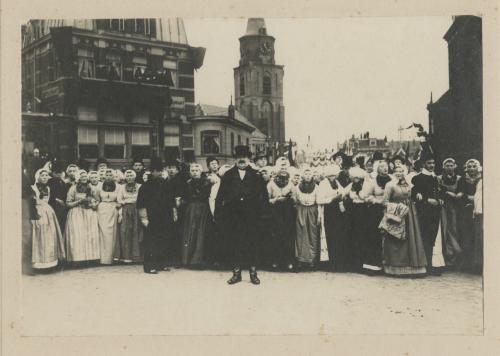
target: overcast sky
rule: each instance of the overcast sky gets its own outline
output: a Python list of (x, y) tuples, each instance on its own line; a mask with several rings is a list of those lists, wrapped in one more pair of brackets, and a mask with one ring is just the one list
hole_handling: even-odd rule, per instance
[[(399, 125), (407, 126), (413, 122), (419, 122), (427, 126), (427, 112), (426, 107), (432, 90), (436, 101), (448, 88), (448, 69), (447, 44), (443, 37), (452, 22), (451, 17), (401, 17), (397, 18), (288, 19), (266, 19), (267, 32), (276, 38), (275, 51), (276, 64), (285, 65), (284, 92), (286, 135), (304, 145), (309, 134), (316, 148), (331, 147), (353, 134), (369, 131), (371, 137), (385, 137), (397, 139)], [(207, 49), (204, 64), (197, 72), (195, 78), (196, 102), (225, 106), (229, 104), (230, 95), (234, 95), (233, 72), (239, 61), (239, 37), (245, 34), (247, 19), (184, 19), (188, 39), (190, 46), (201, 46)]]

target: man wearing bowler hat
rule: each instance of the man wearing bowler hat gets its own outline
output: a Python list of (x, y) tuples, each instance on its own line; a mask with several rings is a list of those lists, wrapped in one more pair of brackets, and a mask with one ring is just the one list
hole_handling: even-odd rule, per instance
[(258, 221), (265, 202), (266, 192), (262, 179), (255, 170), (249, 166), (251, 154), (247, 146), (235, 146), (235, 166), (228, 170), (221, 179), (220, 187), (216, 198), (215, 221), (222, 217), (218, 213), (222, 208), (225, 212), (222, 223), (227, 237), (229, 259), (233, 266), (233, 276), (228, 280), (228, 284), (234, 284), (241, 281), (241, 270), (243, 266), (249, 266), (250, 280), (253, 284), (260, 284), (256, 269), (257, 254), (259, 242), (259, 234)]

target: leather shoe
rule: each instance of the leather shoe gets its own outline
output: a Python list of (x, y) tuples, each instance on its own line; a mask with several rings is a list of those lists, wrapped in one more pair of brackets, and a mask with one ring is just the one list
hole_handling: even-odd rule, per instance
[(255, 285), (259, 285), (260, 284), (260, 280), (257, 276), (257, 272), (255, 271), (251, 271), (250, 274), (250, 279), (251, 283)]
[(239, 272), (233, 272), (233, 276), (226, 282), (230, 285), (235, 284), (239, 282), (241, 282), (242, 278), (241, 275), (241, 271), (237, 271)]

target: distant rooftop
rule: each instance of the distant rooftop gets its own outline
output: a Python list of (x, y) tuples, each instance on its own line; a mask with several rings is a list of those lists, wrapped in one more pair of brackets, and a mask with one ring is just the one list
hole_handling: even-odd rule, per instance
[(266, 26), (264, 18), (249, 18), (247, 23), (247, 27), (245, 35), (247, 36), (258, 35), (266, 34)]

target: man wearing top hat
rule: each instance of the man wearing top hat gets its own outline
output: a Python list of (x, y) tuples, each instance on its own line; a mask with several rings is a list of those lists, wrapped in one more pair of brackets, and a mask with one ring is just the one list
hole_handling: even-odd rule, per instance
[(167, 263), (168, 242), (172, 237), (174, 223), (177, 215), (173, 193), (165, 181), (161, 176), (163, 169), (163, 163), (160, 158), (154, 157), (151, 161), (151, 175), (147, 181), (139, 189), (137, 200), (137, 207), (141, 223), (144, 227), (144, 272), (154, 274), (162, 270), (168, 270)]
[(427, 273), (433, 275), (439, 275), (439, 271), (432, 269), (432, 260), (433, 250), (439, 227), (440, 222), (441, 206), (443, 205), (441, 189), (437, 177), (434, 172), (435, 168), (435, 160), (432, 153), (429, 149), (424, 149), (420, 159), (423, 167), (421, 172), (413, 177), (411, 181), (412, 185), (412, 199), (415, 203), (427, 262)]
[(256, 268), (259, 239), (259, 232), (258, 223), (262, 209), (265, 203), (266, 190), (261, 178), (255, 170), (250, 167), (250, 152), (248, 146), (235, 146), (235, 153), (236, 164), (223, 175), (216, 199), (215, 216), (216, 223), (221, 217), (218, 213), (223, 207), (224, 215), (222, 223), (227, 237), (229, 260), (233, 265), (233, 276), (228, 280), (228, 284), (234, 284), (241, 281), (241, 270), (243, 266), (249, 265), (250, 279), (253, 284), (260, 284), (257, 274)]

